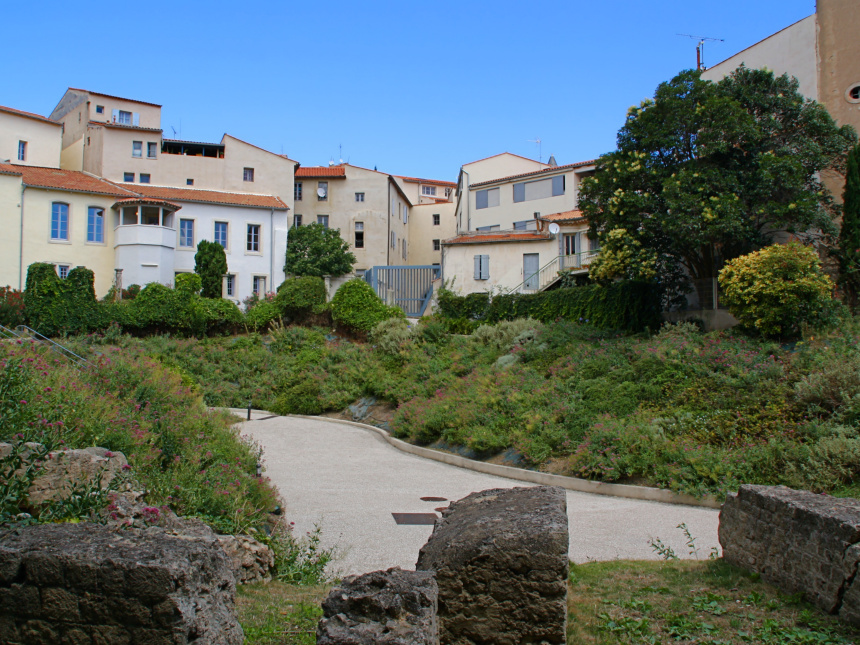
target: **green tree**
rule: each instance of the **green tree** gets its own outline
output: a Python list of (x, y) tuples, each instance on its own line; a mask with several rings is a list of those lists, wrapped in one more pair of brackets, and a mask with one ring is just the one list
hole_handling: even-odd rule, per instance
[(224, 248), (219, 243), (202, 240), (198, 243), (195, 258), (195, 273), (200, 276), (202, 283), (202, 296), (206, 298), (222, 298), (223, 276), (228, 272), (228, 265)]
[(819, 175), (824, 170), (842, 171), (845, 155), (857, 138), (851, 126), (838, 127), (823, 107), (799, 94), (797, 81), (785, 75), (776, 78), (771, 71), (740, 68), (716, 84), (702, 79), (697, 71), (686, 71), (658, 87), (654, 98), (631, 108), (617, 138), (618, 150), (600, 157), (595, 177), (583, 181), (579, 204), (603, 243), (612, 229), (624, 229), (658, 255), (658, 278), (663, 288), (664, 304), (679, 304), (689, 289), (689, 280), (713, 279), (726, 261), (767, 245), (776, 231), (788, 231), (808, 240), (812, 230), (824, 235), (836, 232), (832, 221), (839, 211)]
[(860, 293), (860, 145), (853, 148), (849, 154), (846, 169), (846, 181), (843, 196), (843, 215), (837, 255), (840, 263), (840, 283), (845, 293), (849, 305), (856, 310)]
[(284, 271), (287, 275), (300, 276), (341, 276), (351, 271), (356, 258), (349, 250), (348, 244), (340, 236), (338, 230), (328, 228), (319, 224), (290, 228)]

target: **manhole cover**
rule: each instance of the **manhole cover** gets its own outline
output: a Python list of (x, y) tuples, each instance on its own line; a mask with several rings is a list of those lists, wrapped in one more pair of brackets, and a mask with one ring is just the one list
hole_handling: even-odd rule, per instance
[(397, 525), (434, 525), (438, 517), (435, 513), (391, 513)]
[(448, 501), (447, 498), (434, 496), (425, 496), (420, 498), (422, 501), (433, 502), (439, 502)]

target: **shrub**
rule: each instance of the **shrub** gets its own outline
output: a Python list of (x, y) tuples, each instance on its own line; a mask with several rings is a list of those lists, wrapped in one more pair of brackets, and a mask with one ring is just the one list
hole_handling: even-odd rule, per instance
[(279, 287), (274, 302), (281, 315), (294, 322), (303, 322), (313, 313), (319, 313), (326, 303), (326, 296), (325, 283), (322, 278), (313, 276), (306, 276), (288, 279)]
[(129, 327), (140, 333), (173, 333), (188, 334), (192, 327), (192, 289), (200, 277), (193, 274), (180, 274), (177, 278), (177, 284), (183, 288), (173, 289), (159, 283), (148, 283), (134, 300), (128, 303), (119, 303), (109, 310), (123, 327)]
[(195, 273), (179, 273), (175, 279), (175, 291), (191, 295), (198, 295), (202, 288), (202, 281), (201, 276)]
[(786, 245), (772, 245), (728, 262), (719, 274), (719, 281), (724, 291), (724, 300), (730, 311), (743, 326), (770, 337), (798, 336), (803, 324), (817, 325), (823, 322), (823, 315), (832, 310), (832, 282), (822, 271), (817, 253), (811, 248), (792, 242)]
[(8, 286), (6, 287), (0, 287), (0, 325), (10, 328), (14, 328), (20, 325), (24, 324), (24, 302), (22, 292)]
[(351, 331), (366, 334), (380, 322), (389, 318), (406, 316), (400, 308), (387, 306), (377, 295), (372, 287), (361, 278), (356, 278), (347, 282), (339, 288), (332, 300), (331, 304), (332, 318), (335, 323)]
[(232, 301), (220, 298), (198, 298), (193, 301), (193, 332), (197, 335), (209, 335), (216, 334), (220, 335), (233, 333), (238, 330), (243, 321), (243, 315), (241, 311)]
[(412, 344), (414, 338), (416, 334), (414, 328), (403, 318), (392, 318), (379, 322), (371, 331), (368, 338), (383, 353), (391, 355), (395, 355)]
[(248, 310), (245, 315), (245, 323), (248, 328), (254, 331), (266, 331), (272, 323), (280, 318), (280, 313), (275, 303), (267, 300), (261, 300)]
[(472, 337), (478, 342), (499, 351), (508, 351), (516, 340), (526, 332), (540, 332), (543, 328), (543, 323), (532, 319), (526, 318), (509, 321), (504, 321), (491, 325), (482, 325), (473, 332)]
[(53, 265), (45, 263), (34, 263), (28, 268), (28, 272), (24, 297), (25, 312), (29, 325), (46, 336), (54, 336), (62, 334), (85, 333), (99, 329), (104, 323), (95, 297), (93, 272), (85, 267), (76, 267), (69, 272), (65, 280), (59, 278)]
[(202, 240), (198, 242), (195, 258), (195, 272), (201, 279), (203, 298), (222, 298), (223, 276), (228, 272), (228, 267), (225, 250), (219, 243)]

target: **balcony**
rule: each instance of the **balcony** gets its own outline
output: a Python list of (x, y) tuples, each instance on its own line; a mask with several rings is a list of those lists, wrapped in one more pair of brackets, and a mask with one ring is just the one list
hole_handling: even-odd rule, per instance
[(131, 224), (129, 225), (120, 225), (115, 228), (114, 235), (114, 242), (115, 246), (141, 245), (152, 246), (159, 246), (171, 249), (175, 249), (176, 243), (176, 229), (164, 226), (139, 224)]

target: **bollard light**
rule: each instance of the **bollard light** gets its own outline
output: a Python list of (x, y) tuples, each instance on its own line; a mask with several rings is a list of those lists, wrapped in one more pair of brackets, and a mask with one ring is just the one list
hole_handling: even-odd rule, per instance
[(251, 403), (249, 400), (247, 408), (247, 420), (250, 421), (251, 419)]

